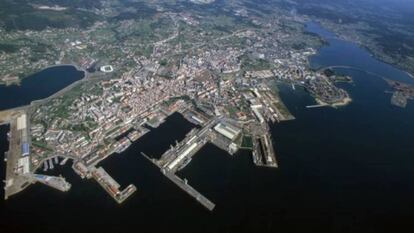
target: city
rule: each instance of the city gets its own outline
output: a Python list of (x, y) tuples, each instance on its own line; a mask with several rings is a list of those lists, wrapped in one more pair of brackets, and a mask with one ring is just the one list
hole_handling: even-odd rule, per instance
[[(20, 191), (38, 180), (32, 178), (37, 170), (53, 169), (54, 159), (73, 160), (73, 170), (83, 178), (93, 178), (118, 202), (124, 201), (138, 189), (133, 184), (121, 192), (119, 185), (103, 168), (97, 167), (98, 163), (114, 153), (121, 153), (148, 131), (146, 126), (157, 127), (171, 114), (178, 112), (202, 128), (191, 133), (158, 160), (149, 157), (163, 172), (186, 191), (190, 186), (173, 174), (191, 162), (191, 157), (208, 142), (234, 155), (240, 148), (252, 150), (252, 161), (258, 166), (277, 167), (277, 147), (269, 132), (269, 124), (294, 119), (279, 97), (276, 86), (279, 82), (307, 90), (315, 99), (318, 105), (309, 107), (340, 106), (348, 104), (351, 100), (347, 92), (335, 86), (335, 76), (328, 76), (324, 71), (313, 71), (307, 67), (308, 57), (316, 53), (314, 48), (304, 46), (291, 48), (292, 39), (296, 38), (297, 29), (290, 29), (278, 19), (270, 18), (260, 19), (245, 17), (254, 24), (261, 26), (260, 30), (241, 26), (231, 33), (202, 32), (197, 35), (191, 35), (192, 46), (180, 37), (189, 36), (189, 27), (202, 27), (194, 16), (164, 12), (158, 17), (170, 21), (173, 27), (164, 31), (164, 38), (153, 43), (147, 55), (136, 55), (137, 50), (132, 50), (127, 46), (120, 44), (123, 55), (111, 54), (115, 59), (107, 57), (105, 62), (94, 51), (110, 51), (114, 45), (98, 41), (108, 37), (83, 37), (83, 41), (70, 30), (71, 39), (66, 37), (63, 50), (82, 59), (76, 63), (78, 68), (85, 72), (85, 77), (77, 83), (49, 98), (34, 102), (29, 106), (16, 110), (4, 120), (11, 122), (12, 128), (10, 135), (11, 146), (22, 150), (10, 149), (7, 158), (9, 171), (6, 180), (6, 198)], [(98, 22), (91, 30), (101, 30), (109, 26)], [(191, 188), (189, 194), (200, 200), (198, 192)], [(212, 210), (215, 206), (207, 200), (206, 208)], [(69, 187), (68, 183), (63, 180), (60, 186)], [(196, 43), (207, 38), (210, 43)], [(125, 27), (131, 24), (125, 21)]]

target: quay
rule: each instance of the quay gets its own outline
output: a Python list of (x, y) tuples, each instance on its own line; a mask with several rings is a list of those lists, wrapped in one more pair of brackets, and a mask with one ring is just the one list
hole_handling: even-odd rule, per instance
[(102, 167), (97, 168), (93, 167), (90, 170), (92, 174), (92, 176), (107, 192), (110, 196), (120, 204), (122, 203), (135, 192), (136, 192), (137, 189), (135, 185), (131, 184), (123, 190), (119, 190), (120, 186), (120, 184), (115, 181)]
[(71, 188), (71, 184), (66, 181), (65, 178), (62, 177), (50, 176), (38, 174), (37, 174), (30, 175), (34, 181), (39, 182), (53, 188), (63, 192), (67, 192)]
[(7, 159), (4, 191), (4, 199), (7, 200), (11, 196), (20, 192), (29, 186), (33, 181), (30, 177), (25, 175), (30, 172), (30, 167), (29, 156), (27, 155), (27, 151), (21, 151), (24, 146), (27, 150), (26, 146), (28, 142), (28, 129), (27, 125), (28, 119), (24, 110), (9, 110), (0, 112), (0, 124), (10, 124), (9, 141), (9, 149), (5, 156)]
[(215, 208), (215, 204), (208, 199), (193, 188), (188, 184), (187, 180), (183, 180), (174, 174), (168, 171), (162, 169), (162, 173), (173, 182), (178, 186), (185, 191), (191, 196), (194, 198), (206, 208), (210, 211), (211, 211)]
[(312, 108), (317, 108), (330, 106), (327, 104), (318, 104), (316, 105), (309, 105), (305, 107), (309, 109)]
[(195, 199), (202, 205), (210, 211), (214, 210), (215, 204), (208, 199), (188, 184), (187, 180), (183, 180), (181, 179), (176, 175), (172, 172), (161, 167), (159, 165), (155, 159), (152, 159), (145, 154), (145, 153), (141, 152), (141, 156), (142, 155), (155, 165), (160, 168), (161, 172), (165, 176), (169, 179), (179, 187), (186, 192)]
[(61, 166), (65, 165), (66, 163), (69, 159), (68, 157), (67, 157), (63, 159), (60, 163)]

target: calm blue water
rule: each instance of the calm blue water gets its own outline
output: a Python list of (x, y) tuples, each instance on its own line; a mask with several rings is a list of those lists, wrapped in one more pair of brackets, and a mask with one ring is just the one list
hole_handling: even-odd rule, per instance
[(12, 85), (10, 86), (0, 85), (0, 110), (12, 108), (30, 104), (32, 101), (45, 98), (53, 94), (74, 82), (83, 78), (85, 74), (72, 66), (57, 66), (55, 67), (48, 68), (23, 79), (20, 85)]
[(311, 58), (311, 63), (312, 67), (317, 69), (321, 67), (332, 66), (349, 66), (366, 71), (381, 75), (382, 76), (396, 80), (414, 84), (414, 79), (410, 77), (407, 73), (387, 64), (375, 59), (370, 53), (354, 44), (337, 39), (334, 34), (324, 29), (319, 24), (312, 22), (306, 23), (306, 30), (319, 35), (330, 45), (320, 49), (318, 55)]
[[(305, 109), (306, 105), (313, 103), (312, 99), (305, 91), (298, 88), (294, 92), (289, 86), (280, 85), (281, 96), (296, 117), (295, 121), (282, 123), (272, 127), (280, 168), (276, 170), (253, 167), (250, 152), (242, 151), (233, 157), (209, 144), (200, 151), (192, 161), (179, 175), (188, 179), (189, 183), (217, 204), (213, 214), (207, 211), (163, 176), (155, 166), (139, 155), (140, 151), (156, 156), (168, 148), (169, 144), (182, 138), (194, 127), (179, 115), (173, 115), (160, 127), (150, 132), (121, 155), (114, 155), (103, 162), (102, 166), (123, 186), (133, 183), (138, 187), (138, 192), (120, 207), (94, 182), (81, 180), (67, 167), (54, 170), (51, 174), (64, 174), (73, 185), (69, 193), (61, 193), (39, 185), (35, 185), (19, 195), (1, 203), (0, 227), (7, 232), (159, 232), (324, 232), (340, 233), (345, 232), (412, 232), (414, 212), (414, 145), (414, 104), (410, 103), (405, 110), (390, 105), (390, 95), (383, 92), (389, 88), (380, 78), (357, 70), (337, 69), (338, 72), (352, 76), (354, 84), (341, 84), (350, 94), (354, 101), (348, 106), (338, 109), (329, 108)], [(336, 64), (325, 52), (332, 44), (322, 49), (320, 54), (312, 58), (320, 66), (342, 64), (343, 57)], [(338, 46), (330, 53), (346, 54), (349, 43), (337, 40)], [(376, 62), (375, 70), (389, 69), (387, 64)], [(405, 73), (396, 72), (392, 78), (406, 79)], [(371, 64), (375, 62), (365, 61), (359, 64)], [(363, 50), (355, 52), (363, 54)]]

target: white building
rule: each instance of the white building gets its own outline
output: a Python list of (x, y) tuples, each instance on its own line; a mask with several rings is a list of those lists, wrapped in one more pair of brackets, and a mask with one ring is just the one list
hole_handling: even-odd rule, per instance
[(214, 128), (214, 130), (226, 137), (230, 139), (230, 140), (234, 140), (241, 132), (241, 129), (229, 125), (224, 123), (218, 123)]
[(101, 66), (100, 69), (102, 72), (108, 73), (113, 72), (114, 69), (113, 68), (111, 65), (104, 65), (106, 66)]

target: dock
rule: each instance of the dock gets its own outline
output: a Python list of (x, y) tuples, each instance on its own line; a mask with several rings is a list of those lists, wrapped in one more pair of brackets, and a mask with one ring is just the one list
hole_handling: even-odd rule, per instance
[(318, 104), (316, 105), (309, 105), (305, 107), (309, 109), (314, 108), (327, 107), (331, 105), (325, 104)]
[(43, 167), (44, 167), (43, 171), (47, 171), (48, 169), (48, 163), (46, 159), (43, 163)]
[(92, 176), (107, 192), (110, 196), (120, 204), (122, 203), (129, 197), (134, 193), (135, 193), (137, 189), (135, 185), (131, 184), (121, 191), (119, 188), (120, 188), (120, 184), (115, 181), (102, 167), (97, 168), (93, 167), (89, 170), (91, 170)]
[(179, 187), (186, 192), (191, 196), (194, 198), (201, 204), (210, 211), (211, 211), (215, 208), (215, 204), (212, 202), (189, 185), (186, 180), (183, 180), (174, 174), (165, 170), (162, 170), (164, 175), (168, 178)]
[(68, 157), (67, 157), (63, 159), (60, 163), (61, 166), (65, 165), (66, 163), (69, 159)]
[[(9, 141), (9, 149), (7, 153), (7, 158), (6, 171), (4, 191), (4, 199), (7, 200), (11, 196), (16, 194), (22, 191), (30, 185), (33, 181), (29, 176), (25, 176), (30, 172), (30, 165), (29, 160), (25, 160), (25, 164), (29, 166), (19, 167), (19, 161), (24, 161), (21, 159), (29, 158), (27, 155), (23, 157), (21, 150), (21, 144), (27, 139), (27, 135), (28, 127), (22, 127), (22, 124), (18, 122), (26, 112), (23, 110), (11, 110), (0, 112), (0, 122), (3, 124), (10, 124)], [(26, 120), (27, 123), (27, 117)]]
[(54, 169), (54, 167), (52, 159), (50, 159), (48, 160), (50, 169)]
[(145, 154), (145, 153), (141, 152), (142, 155), (155, 165), (160, 168), (162, 174), (172, 181), (174, 183), (188, 194), (198, 201), (198, 202), (210, 211), (211, 211), (215, 208), (215, 204), (208, 199), (188, 184), (187, 180), (185, 180), (185, 181), (181, 179), (176, 175), (172, 172), (161, 167), (159, 165), (155, 159), (152, 159)]
[(67, 182), (65, 178), (62, 177), (50, 176), (38, 174), (33, 174), (32, 177), (35, 181), (39, 182), (53, 188), (63, 192), (67, 192), (71, 188), (71, 184)]

